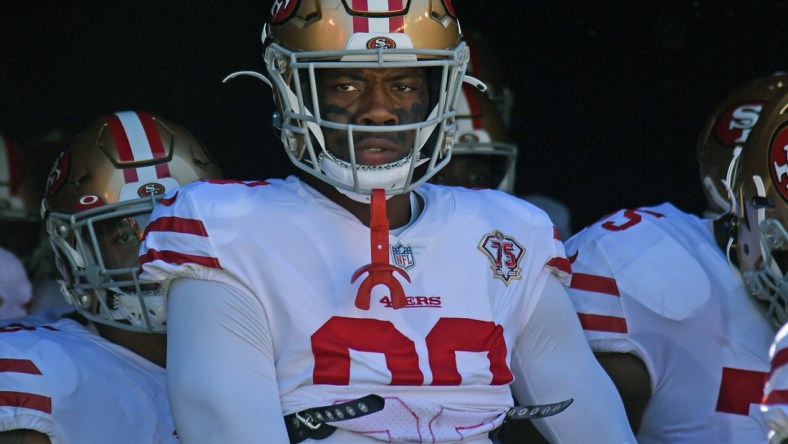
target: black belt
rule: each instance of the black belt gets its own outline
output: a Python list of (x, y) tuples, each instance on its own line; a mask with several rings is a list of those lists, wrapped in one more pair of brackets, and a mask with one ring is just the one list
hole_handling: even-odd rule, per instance
[(573, 398), (556, 403), (531, 406), (516, 406), (509, 409), (501, 426), (491, 431), (488, 435), (490, 439), (494, 440), (507, 422), (519, 420), (543, 418), (557, 414), (563, 411), (573, 402)]
[(383, 398), (377, 395), (371, 394), (348, 402), (332, 405), (307, 409), (288, 415), (284, 417), (286, 427), (291, 444), (298, 443), (307, 439), (323, 439), (329, 436), (337, 429), (328, 423), (358, 418), (382, 410), (385, 402)]
[[(383, 410), (385, 402), (383, 398), (377, 395), (372, 394), (348, 402), (303, 410), (284, 417), (286, 427), (291, 444), (296, 444), (308, 439), (320, 440), (329, 436), (337, 429), (329, 423), (362, 417)], [(558, 403), (530, 406), (516, 406), (508, 410), (502, 426), (509, 421), (540, 418), (551, 416), (559, 413), (566, 409), (574, 400), (569, 399)], [(494, 440), (501, 428), (500, 427), (490, 432), (489, 437)]]

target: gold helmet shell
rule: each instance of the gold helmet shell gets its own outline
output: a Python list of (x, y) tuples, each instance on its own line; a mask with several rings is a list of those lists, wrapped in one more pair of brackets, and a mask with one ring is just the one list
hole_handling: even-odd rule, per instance
[[(271, 11), (272, 18), (263, 31), (264, 57), (277, 109), (275, 124), (290, 160), (299, 168), (332, 185), (355, 200), (367, 203), (374, 187), (384, 189), (388, 195), (407, 192), (426, 181), (448, 162), (448, 154), (455, 142), (455, 124), (458, 97), (468, 61), (468, 50), (450, 0), (413, 0), (352, 2), (348, 0), (276, 0)], [(397, 68), (423, 68), (430, 73), (430, 110), (422, 120), (414, 123), (392, 125), (385, 128), (327, 121), (316, 94), (309, 94), (317, 89), (316, 77), (325, 70), (338, 68), (378, 69)], [(417, 134), (408, 155), (394, 162), (376, 166), (358, 164), (354, 159), (342, 161), (325, 144), (324, 130), (338, 130), (347, 133), (349, 140), (361, 134), (376, 132), (407, 132)], [(414, 167), (422, 167), (417, 175)]]
[(744, 146), (758, 119), (763, 106), (788, 83), (788, 74), (776, 73), (770, 76), (756, 79), (734, 90), (725, 99), (713, 112), (700, 133), (696, 147), (696, 154), (699, 165), (704, 194), (707, 202), (706, 216), (710, 217), (730, 211), (730, 200), (724, 184), (733, 154), (735, 148)]
[(162, 294), (156, 289), (143, 288), (139, 281), (139, 246), (153, 207), (166, 194), (176, 191), (179, 187), (198, 180), (221, 179), (221, 172), (205, 147), (191, 132), (178, 125), (148, 112), (124, 111), (104, 116), (92, 122), (76, 136), (58, 158), (49, 175), (42, 211), (48, 236), (64, 279), (63, 294), (84, 316), (93, 321), (128, 330), (146, 332), (163, 332), (166, 328), (166, 316)]
[(777, 328), (788, 321), (788, 234), (788, 152), (788, 89), (784, 89), (765, 105), (735, 164), (733, 188), (736, 198), (736, 242), (737, 264), (745, 286), (765, 315)]

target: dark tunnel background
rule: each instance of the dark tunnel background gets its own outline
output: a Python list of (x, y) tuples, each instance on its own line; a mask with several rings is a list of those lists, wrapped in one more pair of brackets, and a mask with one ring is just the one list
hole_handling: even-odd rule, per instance
[[(712, 109), (732, 90), (754, 78), (788, 68), (788, 32), (784, 23), (788, 7), (785, 1), (614, 1), (547, 2), (527, 1), (454, 1), (463, 26), (480, 30), (506, 60), (507, 76), (517, 95), (511, 137), (521, 148), (517, 192), (549, 194), (569, 205), (575, 230), (618, 208), (644, 206), (670, 200), (683, 210), (699, 213), (704, 205), (694, 152), (697, 135)], [(125, 109), (151, 110), (190, 129), (210, 147), (229, 178), (250, 179), (280, 176), (291, 168), (271, 128), (272, 96), (267, 86), (251, 78), (240, 78), (223, 85), (224, 76), (238, 70), (263, 70), (260, 33), (270, 6), (268, 1), (198, 2), (136, 0), (132, 2), (0, 0), (0, 58), (3, 68), (0, 72), (0, 131), (21, 142), (55, 127), (74, 132), (99, 115)]]

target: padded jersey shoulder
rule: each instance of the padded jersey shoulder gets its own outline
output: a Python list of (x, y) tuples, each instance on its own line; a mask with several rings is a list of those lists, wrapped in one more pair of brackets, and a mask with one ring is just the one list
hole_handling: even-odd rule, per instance
[[(675, 320), (685, 319), (703, 307), (711, 295), (712, 288), (705, 262), (719, 260), (721, 254), (701, 219), (696, 216), (680, 211), (671, 204), (667, 203), (658, 206), (621, 210), (613, 213), (578, 233), (566, 242), (566, 252), (573, 262), (572, 267), (575, 274), (597, 276), (613, 279), (621, 298), (634, 300), (658, 315)], [(575, 291), (581, 285), (573, 284)]]

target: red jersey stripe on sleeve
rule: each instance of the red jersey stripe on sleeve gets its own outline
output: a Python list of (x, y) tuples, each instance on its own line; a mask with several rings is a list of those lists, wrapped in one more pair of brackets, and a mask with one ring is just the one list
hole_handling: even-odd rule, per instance
[(182, 265), (181, 264), (191, 263), (217, 269), (222, 269), (220, 264), (218, 258), (214, 257), (191, 255), (170, 250), (160, 251), (149, 249), (144, 255), (140, 256), (140, 265), (157, 260), (163, 261), (167, 263)]
[(176, 191), (171, 198), (163, 198), (158, 201), (158, 203), (164, 206), (170, 206), (174, 204), (176, 200), (178, 195), (178, 191)]
[(580, 290), (606, 294), (616, 296), (620, 296), (615, 279), (602, 276), (579, 273), (573, 273), (570, 288)]
[(570, 274), (572, 273), (571, 263), (568, 259), (561, 257), (555, 257), (548, 261), (546, 265), (554, 268), (565, 273)]
[(9, 407), (18, 407), (27, 408), (40, 411), (49, 414), (52, 412), (52, 407), (51, 398), (44, 396), (35, 394), (11, 391), (0, 391), (0, 406)]
[(771, 362), (771, 366), (769, 374), (770, 378), (776, 370), (788, 363), (788, 349), (781, 349), (776, 353)]
[(578, 313), (578, 317), (584, 330), (600, 331), (618, 333), (627, 333), (628, 330), (625, 318), (619, 317), (582, 313)]
[(158, 231), (161, 232), (174, 232), (184, 234), (189, 234), (204, 237), (208, 237), (207, 231), (202, 221), (194, 219), (190, 219), (168, 216), (160, 217), (150, 222), (145, 230), (145, 237), (150, 232)]
[(42, 374), (35, 364), (31, 361), (26, 359), (9, 359), (0, 359), (0, 372), (7, 372), (24, 373), (38, 375)]
[(763, 390), (767, 375), (763, 372), (733, 368), (723, 367), (721, 383), (717, 402), (716, 411), (720, 412), (737, 414), (747, 416), (749, 413), (750, 404), (757, 404), (762, 400)]
[(788, 404), (788, 390), (772, 390), (767, 397), (762, 398), (761, 404), (769, 405), (784, 404)]

